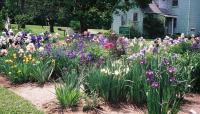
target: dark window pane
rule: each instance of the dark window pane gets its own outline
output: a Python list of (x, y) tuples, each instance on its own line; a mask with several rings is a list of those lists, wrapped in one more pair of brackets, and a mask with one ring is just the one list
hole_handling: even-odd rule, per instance
[(178, 6), (178, 0), (172, 0), (172, 6)]
[(133, 16), (133, 21), (138, 21), (138, 13), (134, 13)]

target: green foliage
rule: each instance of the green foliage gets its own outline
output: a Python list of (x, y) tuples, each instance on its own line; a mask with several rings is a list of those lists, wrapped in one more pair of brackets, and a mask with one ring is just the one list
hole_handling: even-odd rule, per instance
[(18, 24), (18, 28), (25, 28), (25, 26), (31, 19), (29, 15), (23, 14), (21, 15), (16, 15), (15, 18), (16, 23)]
[(0, 97), (1, 95), (0, 104), (0, 113), (3, 114), (21, 114), (25, 113), (40, 114), (44, 114), (44, 113), (36, 109), (36, 107), (35, 107), (29, 102), (18, 96), (12, 92), (4, 88), (0, 87)]
[(4, 63), (0, 65), (0, 71), (8, 76), (9, 79), (14, 83), (22, 83), (26, 82), (31, 81), (37, 82), (41, 84), (45, 83), (51, 75), (54, 69), (55, 65), (54, 61), (50, 58), (42, 59), (41, 60), (37, 58), (38, 57), (34, 54), (29, 54), (22, 56), (18, 55), (16, 51), (18, 50), (11, 49), (10, 48), (9, 53), (7, 56), (1, 57), (1, 62)]
[(73, 30), (78, 31), (79, 31), (81, 26), (80, 25), (80, 21), (70, 21), (69, 25)]
[(91, 91), (94, 91), (95, 92), (106, 101), (113, 103), (116, 103), (121, 101), (125, 101), (126, 97), (126, 92), (124, 89), (125, 86), (124, 85), (125, 81), (123, 76), (116, 76), (114, 73), (116, 69), (123, 69), (122, 66), (117, 65), (114, 67), (112, 67), (111, 61), (108, 61), (107, 64), (104, 69), (105, 69), (105, 72), (102, 72), (101, 69), (96, 68), (94, 67), (89, 70), (87, 75), (85, 79), (87, 86), (86, 84), (87, 91), (93, 92)]
[(130, 27), (130, 38), (139, 37), (141, 36), (141, 34), (136, 28), (132, 27)]
[(151, 39), (158, 37), (162, 37), (164, 35), (165, 31), (164, 26), (164, 22), (160, 19), (159, 18), (157, 15), (146, 15), (144, 19), (144, 23), (143, 28), (144, 26), (144, 31), (145, 35), (148, 35), (146, 36), (153, 38)]
[(87, 44), (90, 45), (87, 49), (88, 51), (92, 56), (92, 57), (97, 58), (103, 57), (104, 58), (108, 58), (109, 56), (109, 52), (106, 50), (102, 49), (102, 47), (101, 47), (97, 44)]
[(71, 87), (64, 85), (59, 85), (61, 86), (57, 86), (56, 89), (56, 95), (58, 100), (60, 104), (63, 108), (67, 107), (71, 107), (76, 106), (78, 102), (80, 99), (81, 94), (80, 94), (79, 90), (77, 90)]
[[(165, 57), (165, 60), (169, 61), (169, 64), (167, 65), (163, 63), (164, 58), (156, 57), (151, 57), (147, 60), (148, 62), (144, 71), (148, 71), (150, 68), (154, 73), (154, 80), (159, 83), (159, 87), (155, 88), (156, 87), (152, 87), (152, 83), (148, 81), (144, 84), (146, 96), (147, 96), (147, 101), (148, 113), (151, 114), (168, 114), (169, 112), (173, 114), (177, 114), (181, 104), (181, 101), (186, 92), (189, 90), (189, 85), (191, 81), (190, 72), (191, 66), (180, 64), (182, 63), (182, 59), (175, 60), (170, 56), (162, 55), (162, 57)], [(169, 67), (173, 67), (172, 66), (176, 68), (175, 72), (173, 74), (169, 72)], [(175, 80), (170, 80), (171, 77), (175, 77)], [(145, 76), (146, 72), (144, 72)]]
[(31, 73), (31, 77), (30, 78), (34, 80), (40, 84), (43, 84), (48, 81), (48, 80), (51, 76), (53, 72), (55, 64), (53, 59), (53, 61), (48, 59), (46, 60), (44, 60), (40, 62), (35, 63), (37, 64), (31, 65), (32, 72), (29, 73)]
[(179, 54), (183, 54), (187, 52), (188, 50), (189, 52), (189, 47), (191, 46), (192, 42), (182, 42), (178, 44), (173, 46), (170, 48), (170, 52)]
[(76, 106), (79, 100), (80, 100), (81, 94), (79, 88), (80, 90), (80, 84), (81, 78), (80, 80), (79, 76), (75, 70), (74, 70), (70, 72), (63, 72), (62, 76), (63, 82), (63, 84), (61, 85), (56, 86), (56, 95), (59, 102), (62, 107), (63, 108), (67, 107), (71, 107)]
[(0, 15), (0, 30), (3, 30), (4, 28), (4, 20), (3, 15), (1, 10)]
[[(122, 4), (120, 0), (95, 0), (97, 1), (85, 0), (80, 1), (74, 0), (50, 0), (52, 1), (46, 0), (27, 0), (29, 1), (21, 0), (7, 0), (5, 4), (5, 6), (6, 12), (11, 19), (18, 19), (13, 21), (21, 22), (23, 26), (24, 22), (23, 19), (16, 15), (20, 15), (24, 17), (23, 15), (28, 15), (31, 20), (28, 24), (35, 24), (44, 25), (47, 21), (47, 17), (49, 17), (52, 19), (52, 23), (48, 23), (53, 26), (55, 23), (60, 26), (67, 26), (69, 25), (71, 20), (76, 20), (80, 21), (81, 29), (82, 31), (87, 29), (90, 28), (101, 28), (108, 29), (111, 27), (112, 19), (112, 14), (116, 9), (120, 9), (121, 10), (126, 11), (133, 7), (136, 3), (132, 0), (123, 2)], [(147, 4), (147, 3), (152, 0), (146, 0), (143, 2), (138, 1), (139, 5)]]
[(191, 63), (190, 63), (192, 67), (193, 65), (191, 76), (192, 74), (192, 78), (194, 81), (192, 83), (192, 90), (193, 92), (197, 92), (200, 93), (200, 53), (193, 53), (195, 54), (190, 54), (191, 58)]

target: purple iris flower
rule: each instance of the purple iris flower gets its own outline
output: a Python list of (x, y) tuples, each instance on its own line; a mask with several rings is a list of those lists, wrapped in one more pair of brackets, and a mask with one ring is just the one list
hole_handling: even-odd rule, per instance
[(84, 43), (82, 40), (78, 43), (79, 50), (82, 51), (83, 51)]
[(147, 64), (146, 63), (145, 59), (141, 59), (140, 62), (141, 65)]
[(99, 58), (97, 61), (97, 67), (99, 67), (104, 63), (104, 59), (103, 58)]
[(42, 36), (40, 34), (37, 38), (37, 40), (38, 42), (42, 40)]
[(6, 35), (9, 36), (9, 33), (6, 29)]
[(36, 45), (38, 48), (41, 47), (41, 43), (39, 41)]
[(172, 76), (174, 77), (170, 77), (169, 80), (169, 81), (173, 83), (177, 81), (176, 78), (177, 77)]
[(100, 39), (99, 37), (99, 42), (101, 45), (105, 45), (103, 44), (107, 43), (107, 39), (103, 37), (102, 37)]
[(165, 58), (164, 59), (162, 62), (163, 64), (167, 66), (168, 65), (170, 64), (168, 60)]
[(83, 64), (87, 62), (87, 58), (85, 54), (86, 53), (82, 53), (80, 59), (80, 64)]
[(142, 48), (144, 49), (140, 50), (140, 54), (143, 58), (145, 56), (146, 52), (146, 48)]
[(159, 82), (153, 81), (155, 82), (152, 82), (151, 86), (156, 89), (160, 87), (160, 86)]
[(200, 48), (199, 44), (196, 42), (192, 44), (191, 48), (192, 50), (196, 50)]
[(75, 51), (71, 51), (67, 53), (67, 56), (71, 59), (76, 58), (77, 54)]
[(158, 49), (159, 48), (155, 47), (153, 49), (153, 54), (157, 54), (158, 53)]
[(87, 61), (91, 61), (92, 59), (92, 54), (89, 53), (87, 56)]
[(172, 74), (176, 73), (177, 69), (175, 67), (171, 66), (167, 68), (168, 72)]
[(36, 43), (36, 39), (35, 36), (31, 36), (31, 41), (34, 45)]
[(154, 76), (154, 72), (150, 70), (146, 71), (146, 73), (147, 81), (151, 82), (152, 81)]
[(74, 33), (73, 36), (74, 40), (75, 39), (81, 38), (80, 37), (79, 33)]

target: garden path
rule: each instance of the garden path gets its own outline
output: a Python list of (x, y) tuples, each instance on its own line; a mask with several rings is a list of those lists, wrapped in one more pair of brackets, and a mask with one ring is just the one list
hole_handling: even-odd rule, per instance
[[(56, 100), (55, 91), (55, 84), (49, 83), (46, 84), (42, 86), (38, 86), (37, 84), (29, 83), (18, 85), (14, 85), (9, 82), (5, 77), (0, 76), (0, 86), (1, 86), (5, 87), (14, 92), (18, 95), (21, 96), (35, 105), (39, 109), (43, 110), (44, 111), (48, 114), (57, 114), (61, 111), (58, 104)], [(179, 114), (200, 114), (200, 95), (198, 94), (189, 94), (185, 97), (186, 102), (181, 108), (181, 112), (180, 110)], [(110, 107), (106, 105), (101, 107), (104, 109), (101, 111), (99, 111), (103, 114), (143, 114), (145, 113), (141, 110), (131, 106), (126, 106), (118, 108), (119, 107), (113, 108)], [(74, 111), (69, 110), (63, 111), (67, 114), (89, 114), (87, 113), (83, 113), (82, 110), (81, 106), (79, 107), (78, 105), (78, 108)], [(191, 111), (195, 111), (197, 113), (191, 113)]]

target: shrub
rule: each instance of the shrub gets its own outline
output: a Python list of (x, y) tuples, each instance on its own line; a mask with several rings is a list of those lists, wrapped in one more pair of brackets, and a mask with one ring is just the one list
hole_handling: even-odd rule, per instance
[(70, 20), (69, 26), (72, 27), (73, 30), (78, 31), (79, 31), (81, 27), (80, 22), (81, 21), (76, 21), (72, 20), (71, 22)]
[(163, 36), (165, 32), (164, 25), (163, 21), (154, 15), (150, 14), (151, 15), (146, 15), (144, 19), (144, 26), (143, 24), (145, 35), (148, 35), (146, 36), (151, 37), (152, 39), (157, 37), (161, 37)]
[(30, 16), (25, 14), (21, 14), (23, 15), (16, 15), (15, 17), (15, 21), (16, 21), (18, 25), (18, 29), (21, 28), (23, 28), (24, 29), (26, 24), (31, 20)]

